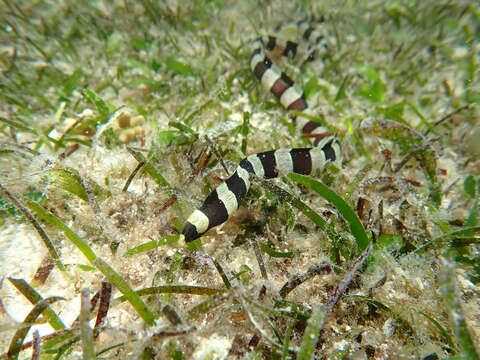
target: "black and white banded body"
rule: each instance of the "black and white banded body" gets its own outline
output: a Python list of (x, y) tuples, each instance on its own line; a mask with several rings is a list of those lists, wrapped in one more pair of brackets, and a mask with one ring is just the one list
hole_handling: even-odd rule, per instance
[[(233, 174), (208, 195), (202, 206), (193, 212), (187, 220), (182, 233), (186, 242), (190, 242), (198, 238), (210, 229), (223, 223), (238, 209), (241, 201), (248, 192), (250, 185), (250, 175), (265, 179), (276, 178), (280, 173), (287, 174), (291, 172), (307, 175), (315, 174), (318, 170), (322, 170), (327, 162), (335, 162), (338, 166), (341, 161), (341, 154), (339, 142), (333, 135), (315, 137), (314, 143), (315, 147), (305, 148), (278, 149), (251, 155), (243, 159)], [(274, 94), (285, 109), (308, 113), (310, 110), (302, 90), (296, 86), (293, 80), (275, 64), (267, 54), (276, 52), (283, 56), (294, 58), (298, 53), (298, 44), (290, 41), (281, 41), (274, 37), (259, 38), (253, 42), (253, 51), (250, 61), (250, 66), (255, 76), (267, 90)], [(295, 119), (299, 134), (325, 134), (326, 130), (317, 123), (299, 117)], [(303, 40), (308, 41), (311, 35), (317, 43), (323, 38), (313, 27), (305, 26), (301, 32)]]
[(340, 149), (337, 140), (333, 137), (324, 137), (316, 147), (310, 148), (278, 149), (251, 155), (242, 160), (233, 175), (211, 192), (201, 207), (193, 212), (188, 219), (184, 227), (183, 233), (186, 242), (192, 241), (199, 237), (210, 229), (223, 223), (238, 209), (240, 202), (246, 194), (250, 186), (250, 175), (254, 175), (260, 178), (267, 179), (275, 178), (281, 173), (287, 174), (291, 172), (307, 175), (313, 174), (318, 170), (322, 170), (326, 162), (339, 162)]
[(313, 60), (314, 58), (323, 56), (329, 49), (327, 35), (324, 26), (324, 17), (322, 16), (319, 18), (306, 18), (281, 28), (279, 26), (276, 30), (278, 33), (283, 32), (287, 38), (295, 37), (299, 39), (299, 42), (288, 40), (273, 36), (268, 36), (264, 41), (265, 45), (265, 49), (273, 55), (277, 52), (280, 52), (280, 55), (293, 59), (297, 58), (301, 66), (304, 62)]

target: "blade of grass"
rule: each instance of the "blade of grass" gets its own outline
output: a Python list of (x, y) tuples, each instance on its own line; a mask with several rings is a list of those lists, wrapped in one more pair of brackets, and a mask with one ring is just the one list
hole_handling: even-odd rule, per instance
[(152, 250), (156, 248), (164, 245), (173, 244), (179, 241), (181, 235), (168, 235), (159, 239), (150, 241), (130, 249), (125, 252), (124, 257), (128, 257)]
[(338, 235), (330, 224), (321, 216), (306, 204), (296, 197), (281, 188), (270, 182), (265, 180), (261, 181), (263, 187), (273, 192), (282, 198), (289, 202), (311, 220), (323, 231), (324, 231), (332, 242), (335, 242), (342, 238)]
[[(43, 336), (39, 339), (43, 342), (43, 349), (42, 347), (43, 352), (48, 352), (48, 349), (60, 342), (71, 337), (73, 334), (74, 330), (70, 329), (66, 329), (58, 331), (51, 334)], [(21, 346), (20, 351), (23, 351), (34, 346), (33, 340), (25, 343)], [(0, 355), (0, 360), (8, 360), (9, 358), (7, 352)], [(17, 329), (21, 326), (16, 326)]]
[(87, 259), (92, 265), (96, 258), (95, 254), (88, 244), (77, 235), (66, 225), (57, 217), (49, 212), (41, 206), (35, 202), (29, 201), (27, 204), (28, 208), (34, 212), (37, 216), (48, 223), (64, 233), (64, 234), (82, 253)]
[(312, 315), (307, 322), (307, 326), (304, 334), (300, 350), (296, 358), (298, 360), (309, 360), (313, 359), (314, 354), (319, 336), (320, 334), (320, 330), (324, 322), (325, 318), (325, 311), (324, 306), (317, 306), (313, 311)]
[[(183, 119), (183, 123), (189, 125), (192, 120), (203, 112), (203, 111), (216, 104), (217, 103), (212, 100), (208, 100), (203, 104), (193, 111), (187, 116)], [(196, 135), (196, 133), (194, 132), (190, 132), (191, 128), (187, 128), (189, 129), (187, 131), (194, 135)]]
[(136, 151), (129, 147), (127, 147), (128, 152), (140, 163), (144, 163), (144, 168), (157, 184), (163, 187), (168, 186), (170, 186), (169, 182), (163, 177), (147, 159), (142, 153)]
[(231, 289), (231, 284), (220, 263), (213, 257), (203, 252), (198, 251), (191, 254), (193, 257), (202, 263), (212, 268), (215, 268), (221, 277), (227, 289)]
[(169, 58), (165, 60), (165, 64), (168, 69), (172, 71), (185, 76), (192, 75), (194, 74), (192, 67), (188, 64), (183, 63), (173, 58)]
[(340, 86), (335, 96), (334, 101), (335, 102), (346, 98), (346, 89), (347, 85), (350, 80), (351, 76), (348, 75), (344, 77)]
[(43, 300), (39, 301), (27, 315), (24, 320), (23, 323), (28, 326), (23, 327), (16, 331), (16, 332), (12, 338), (7, 354), (9, 359), (17, 359), (26, 336), (30, 329), (33, 322), (48, 308), (50, 304), (60, 300), (66, 300), (61, 297), (50, 297)]
[(82, 94), (88, 101), (89, 102), (96, 107), (98, 112), (100, 115), (100, 122), (101, 124), (106, 123), (108, 119), (110, 114), (110, 111), (106, 102), (97, 94), (95, 92), (88, 89), (83, 89)]
[(109, 282), (113, 284), (126, 298), (148, 325), (150, 326), (154, 325), (154, 321), (155, 317), (153, 313), (152, 313), (141, 299), (125, 280), (112, 268), (104, 261), (100, 258), (97, 258), (93, 264), (102, 272)]
[(265, 253), (272, 257), (277, 258), (292, 258), (294, 257), (294, 253), (289, 251), (283, 252), (278, 251), (269, 246), (268, 244), (260, 242), (259, 245), (260, 249)]
[(278, 306), (273, 307), (273, 308), (262, 303), (251, 299), (244, 298), (245, 302), (252, 306), (254, 308), (261, 311), (268, 316), (272, 316), (274, 317), (279, 316), (288, 317), (299, 321), (306, 322), (310, 316), (310, 313), (307, 311), (302, 311), (297, 304), (290, 302), (288, 306), (283, 309), (277, 308)]
[(274, 307), (280, 315), (289, 317), (298, 321), (306, 323), (310, 317), (312, 312), (311, 309), (298, 303), (292, 301), (284, 300), (275, 300)]
[(101, 357), (101, 355), (107, 352), (117, 348), (120, 347), (124, 346), (128, 343), (126, 342), (121, 342), (107, 347), (101, 350), (96, 353), (97, 358), (100, 359), (107, 358), (105, 357), (107, 356)]
[(240, 129), (240, 133), (242, 136), (242, 140), (241, 149), (243, 154), (246, 154), (247, 146), (248, 135), (250, 130), (250, 113), (248, 112), (244, 112), (243, 115), (243, 123)]
[(339, 212), (348, 223), (352, 234), (355, 238), (357, 245), (360, 250), (365, 250), (370, 242), (370, 241), (360, 220), (354, 210), (350, 207), (346, 201), (322, 183), (303, 175), (291, 173), (287, 176), (293, 180), (316, 192), (336, 207)]
[(63, 356), (71, 354), (73, 346), (79, 341), (80, 341), (80, 336), (75, 336), (71, 338), (70, 338), (61, 344), (58, 348), (50, 350), (46, 350), (45, 353), (48, 353), (55, 354), (57, 355), (53, 358), (56, 360), (62, 359)]
[(212, 260), (217, 271), (221, 277), (224, 284), (227, 289), (229, 289), (231, 288), (231, 284), (221, 265), (216, 259), (212, 257)]
[[(183, 285), (166, 285), (164, 286), (159, 286), (141, 289), (136, 291), (136, 294), (139, 296), (168, 293), (179, 294), (202, 295), (212, 295), (219, 294), (223, 293), (227, 291), (226, 289), (212, 288), (199, 286)], [(122, 302), (126, 300), (126, 296), (121, 296), (114, 300), (117, 301)]]
[[(62, 272), (66, 270), (64, 265), (61, 261), (59, 256), (54, 246), (47, 233), (33, 215), (29, 212), (27, 208), (20, 203), (1, 183), (0, 186), (0, 193), (3, 193), (12, 203), (27, 219), (32, 225), (38, 233), (42, 239), (52, 259)], [(34, 204), (38, 206), (37, 204), (32, 202)]]
[(475, 201), (471, 209), (467, 219), (465, 222), (464, 227), (472, 227), (477, 225), (479, 220), (479, 202), (477, 201)]
[(127, 191), (129, 186), (133, 179), (141, 168), (145, 165), (144, 164), (143, 162), (139, 162), (136, 167), (130, 175), (127, 180), (122, 190), (124, 192), (126, 192)]
[(400, 323), (406, 326), (407, 327), (411, 328), (411, 327), (408, 322), (397, 313), (391, 309), (391, 308), (380, 301), (367, 296), (361, 295), (345, 295), (346, 297), (358, 299), (362, 301), (366, 302), (374, 306), (387, 314), (395, 319)]
[(253, 248), (261, 274), (263, 279), (268, 280), (268, 274), (266, 269), (264, 260), (262, 254), (262, 253), (258, 244), (258, 241), (254, 240), (253, 239), (252, 244)]
[(59, 230), (63, 232), (67, 239), (68, 239), (78, 248), (91, 264), (95, 266), (107, 279), (112, 284), (122, 293), (145, 322), (150, 326), (154, 325), (154, 316), (141, 299), (122, 277), (102, 259), (97, 257), (94, 252), (87, 243), (83, 240), (57, 217), (51, 214), (41, 206), (33, 202), (28, 203), (29, 208), (45, 221)]
[[(66, 330), (61, 330), (48, 335), (42, 337), (42, 344), (43, 342), (42, 351), (45, 353), (51, 352), (53, 348), (57, 347), (58, 344), (64, 343), (70, 339), (75, 336), (75, 330), (71, 329), (64, 329)], [(28, 343), (22, 347), (22, 350), (26, 350)]]
[[(37, 304), (38, 302), (43, 300), (42, 296), (32, 287), (23, 279), (17, 279), (9, 277), (8, 279), (22, 295), (26, 298), (33, 304)], [(51, 308), (47, 308), (44, 312), (45, 317), (47, 318), (49, 323), (54, 330), (59, 330), (67, 328), (62, 321), (58, 316)]]
[(412, 310), (426, 318), (429, 321), (434, 325), (444, 338), (450, 348), (453, 350), (455, 349), (455, 345), (452, 338), (445, 328), (436, 320), (427, 314), (419, 310), (412, 308), (411, 307)]
[(465, 320), (465, 317), (456, 284), (456, 275), (454, 263), (448, 259), (442, 258), (442, 263), (440, 275), (440, 291), (444, 301), (446, 311), (448, 312), (451, 324), (453, 328), (457, 343), (463, 352), (465, 359), (474, 360), (480, 359), (479, 354), (476, 348), (470, 331)]
[(82, 178), (76, 169), (64, 167), (66, 168), (54, 168), (47, 170), (46, 177), (49, 183), (57, 186), (66, 191), (79, 197), (85, 201), (89, 201), (89, 193), (84, 185), (90, 184), (91, 194), (100, 199), (103, 199), (111, 195), (108, 191), (104, 189), (96, 183), (89, 179)]
[(473, 227), (465, 228), (447, 233), (439, 236), (427, 242), (413, 251), (413, 253), (416, 253), (424, 251), (429, 247), (438, 242), (449, 239), (461, 238), (466, 237), (470, 237), (474, 234), (478, 232), (480, 232), (480, 226), (475, 226)]
[(187, 133), (194, 136), (195, 138), (198, 136), (196, 132), (193, 129), (186, 125), (181, 122), (171, 121), (170, 123), (169, 121), (169, 126), (175, 127), (176, 128), (185, 133)]
[(19, 122), (16, 122), (12, 120), (1, 117), (0, 116), (0, 121), (10, 126), (15, 129), (24, 131), (25, 132), (29, 133), (36, 134), (36, 131)]
[(194, 320), (218, 306), (227, 300), (227, 294), (223, 294), (221, 295), (217, 294), (217, 295), (212, 296), (206, 300), (195, 306), (189, 310), (188, 309), (187, 315), (189, 319)]

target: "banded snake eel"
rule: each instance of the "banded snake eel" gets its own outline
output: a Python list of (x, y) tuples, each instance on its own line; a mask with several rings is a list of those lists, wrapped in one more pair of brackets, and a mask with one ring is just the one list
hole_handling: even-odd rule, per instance
[[(187, 219), (182, 233), (186, 243), (190, 242), (200, 237), (209, 230), (225, 222), (238, 208), (240, 203), (247, 193), (251, 184), (250, 177), (255, 176), (265, 179), (271, 179), (276, 177), (281, 173), (286, 174), (290, 172), (306, 175), (315, 174), (317, 170), (322, 170), (327, 162), (341, 163), (341, 153), (340, 144), (334, 135), (320, 136), (326, 130), (317, 123), (299, 116), (292, 119), (296, 122), (297, 132), (304, 136), (320, 135), (313, 141), (315, 146), (308, 148), (283, 148), (250, 155), (241, 160), (234, 173), (209, 194), (200, 208), (196, 209)], [(269, 54), (279, 53), (281, 56), (293, 58), (299, 54), (299, 43), (291, 41), (283, 41), (273, 35), (256, 39), (253, 43), (253, 52), (250, 58), (250, 67), (256, 77), (264, 87), (274, 95), (285, 109), (289, 111), (294, 110), (305, 113), (311, 112), (303, 92), (286, 73), (277, 66)], [(322, 44), (326, 49), (325, 39), (321, 26), (323, 22), (323, 18), (313, 26), (305, 21), (297, 23), (302, 41), (310, 45), (307, 49), (307, 61), (314, 57)]]

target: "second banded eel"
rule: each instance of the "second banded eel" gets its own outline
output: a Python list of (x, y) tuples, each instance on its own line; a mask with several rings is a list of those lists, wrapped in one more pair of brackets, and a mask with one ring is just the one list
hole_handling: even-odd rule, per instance
[[(210, 229), (223, 223), (238, 209), (241, 201), (248, 192), (250, 185), (250, 175), (265, 179), (275, 178), (281, 173), (285, 174), (292, 172), (306, 175), (313, 174), (318, 170), (322, 170), (327, 162), (333, 162), (339, 165), (341, 161), (341, 152), (339, 143), (335, 136), (330, 135), (320, 136), (326, 132), (319, 124), (297, 116), (296, 121), (298, 132), (302, 135), (318, 134), (313, 142), (316, 147), (306, 148), (289, 148), (272, 150), (250, 155), (241, 161), (233, 174), (208, 195), (202, 206), (194, 211), (187, 220), (182, 233), (186, 242), (190, 242), (200, 237)], [(250, 58), (250, 66), (256, 78), (262, 83), (263, 87), (271, 92), (279, 101), (285, 109), (308, 113), (310, 110), (302, 90), (297, 87), (292, 79), (276, 65), (269, 54), (276, 53), (286, 57), (297, 57), (299, 47), (298, 43), (290, 41), (283, 42), (272, 36), (258, 38), (253, 43), (253, 52)], [(307, 59), (311, 59), (320, 45), (325, 49), (324, 36), (320, 26), (323, 20), (312, 26), (308, 25), (304, 22), (298, 22), (302, 41), (310, 44), (307, 50)]]

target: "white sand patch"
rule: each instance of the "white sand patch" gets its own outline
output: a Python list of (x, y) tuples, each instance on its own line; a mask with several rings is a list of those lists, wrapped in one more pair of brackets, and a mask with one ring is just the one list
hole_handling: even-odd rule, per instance
[(231, 348), (232, 340), (230, 337), (224, 337), (217, 334), (213, 334), (212, 336), (202, 341), (193, 354), (192, 358), (200, 360), (203, 359), (213, 359), (217, 360), (226, 359), (230, 348)]

